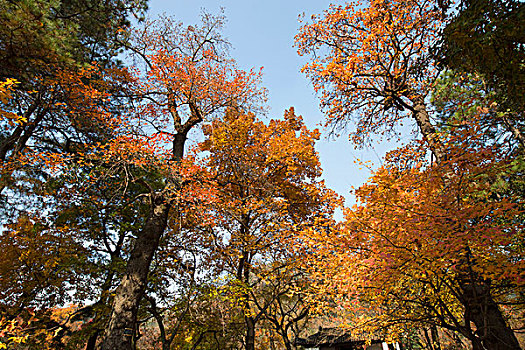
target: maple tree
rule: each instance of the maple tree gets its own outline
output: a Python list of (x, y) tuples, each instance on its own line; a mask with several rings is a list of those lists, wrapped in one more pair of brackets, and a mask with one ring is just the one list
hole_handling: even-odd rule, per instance
[(101, 349), (128, 349), (131, 345), (139, 304), (145, 291), (150, 265), (161, 238), (167, 227), (170, 209), (179, 210), (175, 200), (182, 189), (182, 179), (178, 170), (183, 158), (188, 133), (203, 121), (211, 119), (225, 107), (249, 108), (257, 103), (261, 94), (257, 86), (259, 74), (255, 72), (245, 72), (236, 68), (233, 60), (227, 57), (227, 44), (220, 34), (223, 18), (204, 14), (202, 26), (185, 26), (167, 18), (157, 22), (146, 22), (143, 28), (136, 31), (133, 51), (145, 63), (145, 70), (137, 81), (136, 90), (143, 98), (143, 102), (138, 104), (134, 122), (138, 133), (130, 136), (155, 154), (153, 160), (159, 164), (164, 163), (163, 181), (149, 185), (149, 192), (144, 194), (149, 205), (142, 228), (135, 233), (136, 237), (121, 282), (115, 293), (111, 315), (100, 346)]
[[(521, 132), (519, 124), (514, 124), (515, 114), (509, 110), (502, 107), (497, 101), (501, 101), (498, 93), (488, 87), (484, 78), (478, 75), (447, 72), (438, 82), (432, 100), (437, 109), (437, 116), (442, 132), (446, 134), (465, 133), (465, 129), (470, 128), (477, 130), (478, 144), (497, 149), (500, 157), (505, 158), (506, 166), (502, 168), (489, 169), (486, 176), (482, 176), (475, 180), (483, 182), (489, 181), (492, 200), (502, 199), (511, 201), (520, 207), (523, 199), (523, 183), (522, 179), (523, 167), (523, 144), (520, 136)], [(524, 307), (523, 298), (518, 298), (509, 303), (500, 299), (498, 303), (509, 325), (514, 329), (520, 329), (519, 315)], [(514, 218), (504, 221), (495, 221), (495, 225), (503, 225), (509, 228), (508, 235), (512, 236), (516, 234), (515, 230), (520, 230), (518, 223), (523, 214), (520, 210)], [(521, 255), (515, 251), (508, 254), (519, 261)], [(494, 162), (489, 155), (477, 161)], [(515, 334), (522, 345), (523, 339), (519, 330)], [(490, 286), (495, 290), (494, 295), (501, 295), (497, 286)], [(471, 141), (463, 142), (462, 147), (470, 147)], [(461, 144), (453, 141), (455, 147)], [(517, 296), (522, 287), (518, 287)], [(480, 187), (487, 186), (484, 182)], [(509, 284), (515, 283), (509, 279)]]
[[(341, 200), (320, 181), (321, 167), (314, 146), (320, 132), (308, 129), (291, 108), (281, 120), (261, 121), (254, 116), (264, 98), (259, 71), (242, 72), (228, 54), (229, 43), (221, 35), (224, 17), (204, 14), (200, 26), (186, 26), (169, 18), (145, 22), (130, 32), (129, 14), (140, 20), (146, 8), (146, 1), (0, 0), (0, 184), (2, 227), (0, 238), (0, 347), (48, 348), (127, 349), (136, 347), (163, 348), (294, 348), (293, 341), (313, 312), (328, 307), (342, 311), (344, 325), (368, 332), (383, 331), (388, 338), (411, 337), (420, 329), (430, 348), (439, 348), (440, 333), (469, 340), (474, 349), (519, 349), (512, 327), (523, 326), (523, 224), (522, 47), (521, 22), (514, 26), (509, 18), (520, 18), (524, 7), (516, 1), (462, 1), (456, 14), (447, 13), (450, 2), (377, 0), (334, 6), (304, 25), (296, 39), (300, 54), (314, 56), (302, 70), (312, 79), (328, 117), (326, 124), (338, 130), (354, 122), (353, 143), (363, 147), (377, 134), (397, 135), (396, 126), (409, 119), (424, 138), (390, 153), (368, 182), (354, 192), (359, 201), (338, 225), (332, 215)], [(192, 134), (203, 123), (205, 141), (187, 153)], [(125, 68), (116, 55), (125, 49), (133, 66)], [(441, 72), (445, 65), (454, 71)]]
[[(126, 285), (130, 270), (139, 268), (138, 289), (132, 280), (131, 310), (125, 310), (125, 317), (112, 313), (112, 320), (122, 320), (126, 329), (133, 329), (137, 310), (145, 286), (150, 261), (168, 221), (158, 222), (157, 214), (166, 219), (180, 182), (177, 168), (182, 159), (186, 137), (191, 128), (227, 106), (247, 108), (262, 95), (256, 87), (258, 73), (240, 71), (226, 53), (228, 45), (219, 34), (223, 19), (205, 15), (203, 27), (185, 27), (166, 18), (164, 26), (149, 22), (144, 31), (138, 32), (133, 45), (124, 44), (146, 63), (146, 71), (132, 74), (114, 64), (104, 62), (104, 67), (93, 65), (77, 66), (66, 58), (68, 65), (58, 68), (52, 48), (46, 48), (51, 58), (37, 63), (29, 81), (24, 81), (17, 90), (16, 80), (9, 79), (2, 84), (2, 122), (7, 133), (2, 141), (2, 181), (9, 186), (8, 199), (14, 203), (24, 197), (24, 205), (19, 205), (21, 219), (31, 214), (30, 225), (41, 228), (43, 238), (89, 249), (83, 249), (85, 260), (76, 266), (85, 265), (84, 275), (99, 287), (90, 291), (80, 283), (79, 270), (62, 261), (56, 263), (68, 269), (68, 276), (76, 275), (77, 281), (67, 285), (80, 298), (98, 299), (97, 303), (80, 309), (83, 318), (97, 315), (87, 331), (91, 330), (87, 346), (93, 349), (107, 317), (107, 305), (116, 278), (122, 275), (122, 259), (128, 258), (130, 262), (122, 284)], [(21, 238), (22, 233), (13, 214), (12, 234)], [(51, 288), (58, 288), (68, 281), (59, 279), (49, 281)], [(106, 338), (116, 337), (111, 322)], [(134, 99), (134, 104), (124, 107), (120, 101)], [(41, 225), (36, 218), (42, 212), (47, 213)], [(136, 251), (147, 249), (145, 261)], [(138, 236), (138, 243), (133, 246), (132, 234)], [(124, 344), (130, 344), (131, 337), (124, 335)], [(54, 72), (43, 77), (44, 68)], [(37, 85), (40, 90), (23, 90)], [(32, 283), (20, 283), (25, 288), (30, 288)], [(150, 197), (150, 203), (139, 200)], [(149, 240), (152, 233), (158, 239)], [(60, 297), (67, 295), (60, 289)], [(46, 264), (43, 269), (53, 270)], [(117, 293), (116, 301), (122, 301)], [(164, 31), (155, 34), (156, 29)]]
[[(413, 119), (429, 142), (433, 143), (434, 128), (431, 124), (425, 104), (425, 98), (431, 90), (434, 79), (438, 76), (439, 71), (429, 50), (436, 42), (442, 22), (441, 12), (436, 9), (433, 1), (373, 1), (367, 6), (360, 7), (358, 1), (337, 6), (333, 5), (319, 18), (313, 16), (312, 23), (304, 26), (296, 38), (299, 55), (315, 55), (311, 62), (306, 64), (302, 69), (311, 79), (317, 92), (321, 93), (321, 106), (327, 113), (327, 124), (337, 128), (353, 121), (357, 127), (351, 134), (353, 142), (359, 145), (367, 142), (373, 133), (395, 134), (395, 126), (408, 117)], [(445, 156), (438, 142), (431, 147), (437, 158)]]
[[(331, 215), (339, 199), (319, 181), (320, 164), (313, 145), (319, 136), (318, 130), (309, 131), (292, 109), (285, 112), (284, 120), (272, 120), (266, 125), (252, 114), (229, 109), (224, 116), (204, 126), (206, 140), (200, 144), (195, 156), (201, 169), (188, 176), (183, 196), (178, 200), (186, 203), (173, 222), (165, 237), (179, 243), (160, 248), (156, 274), (161, 279), (176, 273), (186, 274), (190, 282), (162, 296), (164, 306), (160, 307), (148, 295), (148, 300), (152, 301), (150, 310), (157, 321), (162, 346), (167, 349), (171, 344), (183, 348), (185, 344), (193, 344), (194, 349), (213, 345), (213, 336), (226, 347), (256, 348), (270, 344), (291, 349), (293, 345), (292, 332), (308, 314), (308, 307), (298, 292), (304, 288), (305, 277), (298, 267), (293, 241), (296, 231), (311, 226), (317, 215)], [(205, 310), (211, 303), (215, 310)], [(223, 310), (219, 318), (216, 310)], [(154, 296), (160, 297), (157, 289)]]
[[(403, 148), (392, 152), (388, 155), (384, 165), (375, 171), (369, 182), (355, 191), (360, 203), (345, 212), (346, 219), (335, 235), (325, 232), (309, 235), (310, 245), (319, 247), (320, 261), (311, 262), (320, 283), (316, 292), (331, 295), (355, 314), (345, 326), (370, 332), (377, 329), (387, 329), (394, 338), (414, 328), (425, 328), (433, 325), (457, 332), (479, 347), (487, 334), (475, 321), (479, 311), (467, 304), (469, 289), (463, 285), (467, 274), (472, 284), (482, 281), (484, 287), (490, 287), (493, 303), (512, 304), (521, 303), (519, 295), (523, 287), (521, 272), (523, 268), (522, 226), (516, 221), (522, 212), (516, 198), (494, 198), (499, 189), (494, 184), (503, 171), (509, 171), (512, 165), (506, 158), (498, 159), (497, 150), (484, 147), (465, 149), (464, 144), (458, 144), (454, 150), (449, 150), (450, 160), (439, 167), (430, 165), (425, 156), (425, 147), (421, 145)], [(496, 314), (495, 304), (489, 304), (487, 308)], [(326, 279), (328, 273), (335, 277)], [(477, 326), (472, 328), (471, 321)]]
[[(437, 4), (431, 1), (372, 1), (365, 6), (355, 3), (332, 7), (320, 18), (314, 17), (312, 23), (304, 26), (296, 39), (300, 54), (315, 54), (313, 60), (302, 69), (311, 77), (317, 91), (322, 93), (321, 105), (325, 108), (329, 125), (343, 125), (355, 119), (356, 128), (351, 139), (359, 145), (367, 141), (371, 132), (394, 132), (396, 123), (408, 116), (416, 124), (428, 148), (436, 158), (438, 163), (398, 168), (394, 165), (378, 171), (373, 180), (378, 184), (365, 186), (357, 192), (367, 205), (347, 215), (347, 234), (362, 238), (359, 245), (341, 243), (346, 249), (364, 257), (370, 255), (372, 259), (357, 259), (355, 269), (369, 272), (367, 277), (361, 280), (360, 274), (349, 268), (341, 276), (340, 283), (369, 288), (373, 281), (385, 286), (385, 296), (398, 293), (380, 280), (405, 267), (390, 250), (390, 246), (415, 255), (421, 248), (400, 240), (407, 237), (424, 246), (418, 239), (429, 233), (433, 240), (424, 243), (440, 254), (435, 245), (442, 240), (436, 236), (442, 230), (431, 227), (410, 231), (411, 221), (403, 221), (411, 215), (430, 215), (438, 211), (443, 213), (443, 220), (455, 223), (463, 218), (449, 207), (463, 200), (469, 209), (475, 208), (477, 196), (483, 197), (489, 191), (482, 179), (474, 181), (476, 195), (462, 196), (469, 186), (458, 180), (476, 173), (475, 167), (465, 165), (479, 163), (488, 166), (477, 174), (489, 176), (499, 166), (491, 157), (491, 151), (476, 143), (476, 137), (464, 137), (458, 141), (445, 132), (438, 132), (436, 126), (431, 123), (426, 99), (434, 87), (439, 71), (429, 49), (437, 45), (444, 18)], [(440, 300), (421, 300), (418, 293), (403, 299), (404, 294), (400, 293), (399, 306), (421, 302), (419, 310), (427, 308), (451, 307), (453, 316), (457, 306), (464, 312), (461, 326), (469, 329), (471, 321), (476, 325), (475, 335), (465, 333), (475, 348), (506, 349), (518, 349), (519, 345), (512, 331), (508, 326), (494, 298), (498, 298), (496, 282), (492, 283), (492, 271), (498, 268), (507, 269), (512, 276), (512, 265), (488, 258), (496, 255), (498, 247), (510, 246), (517, 249), (521, 230), (513, 219), (517, 213), (502, 219), (508, 226), (499, 227), (500, 222), (489, 214), (498, 214), (497, 209), (484, 215), (480, 208), (475, 214), (483, 215), (469, 218), (454, 230), (448, 226), (443, 232), (459, 240), (452, 245), (458, 249), (446, 261), (456, 261), (457, 272), (443, 267), (458, 288), (454, 302), (449, 295)], [(402, 210), (404, 206), (390, 208), (383, 197), (374, 197), (380, 190), (399, 193), (399, 200), (409, 199), (403, 219), (398, 220), (396, 209)], [(479, 223), (486, 223), (491, 234), (509, 235), (515, 243), (503, 242), (492, 236), (478, 238), (472, 231)], [(431, 194), (426, 195), (426, 188), (433, 189), (432, 185), (441, 186), (438, 197), (441, 202), (433, 202), (434, 208), (418, 208), (419, 202), (429, 204), (433, 201)], [(470, 257), (483, 242), (488, 252), (481, 254), (493, 264), (485, 266)], [(353, 226), (356, 220), (351, 216), (374, 210), (377, 205), (377, 212), (367, 218), (368, 226)], [(395, 287), (412, 281), (417, 288), (417, 280), (409, 274), (390, 281)], [(505, 198), (495, 204), (503, 206), (502, 212), (512, 212), (516, 199)], [(503, 259), (520, 261), (520, 251), (509, 250), (503, 253)], [(420, 173), (431, 173), (438, 172), (432, 183), (419, 179)], [(474, 130), (478, 121), (473, 115), (463, 123)], [(332, 266), (344, 265), (339, 254), (331, 258)], [(394, 226), (385, 231), (373, 229), (375, 224), (385, 228), (390, 220)], [(471, 159), (464, 159), (455, 148), (459, 145)], [(411, 189), (422, 183), (426, 186), (414, 190), (417, 198), (410, 198)], [(370, 304), (383, 299), (378, 291), (378, 296), (367, 300)], [(520, 280), (515, 278), (510, 283), (520, 290)], [(442, 256), (434, 255), (428, 261), (438, 263)], [(403, 183), (405, 178), (413, 173), (419, 177)], [(491, 201), (481, 201), (483, 207), (491, 208)], [(381, 266), (382, 260), (390, 264), (388, 270)], [(448, 190), (456, 198), (441, 195)], [(444, 311), (437, 309), (436, 313), (442, 317)], [(477, 158), (478, 154), (468, 149), (473, 149), (485, 158)], [(429, 318), (421, 317), (419, 321), (424, 323)], [(422, 286), (421, 292), (428, 290), (427, 286)], [(456, 323), (454, 329), (463, 332)], [(386, 318), (394, 314), (385, 312)], [(456, 169), (464, 172), (457, 175)], [(389, 198), (396, 203), (398, 198)]]
[(317, 216), (331, 216), (339, 199), (320, 182), (320, 162), (313, 146), (319, 135), (317, 130), (309, 131), (291, 108), (285, 112), (284, 120), (271, 120), (267, 126), (250, 115), (240, 114), (230, 110), (223, 118), (206, 127), (204, 131), (208, 138), (201, 146), (201, 150), (210, 152), (204, 162), (217, 186), (216, 201), (210, 209), (217, 218), (212, 228), (213, 246), (210, 258), (214, 260), (219, 274), (226, 274), (228, 282), (224, 291), (232, 298), (243, 316), (245, 332), (243, 348), (254, 349), (258, 324), (265, 320), (273, 333), (281, 337), (282, 346), (291, 349), (290, 327), (307, 315), (307, 306), (299, 300), (294, 300), (287, 304), (285, 298), (301, 287), (302, 274), (297, 268), (296, 259), (301, 259), (293, 250), (295, 232), (311, 225)]

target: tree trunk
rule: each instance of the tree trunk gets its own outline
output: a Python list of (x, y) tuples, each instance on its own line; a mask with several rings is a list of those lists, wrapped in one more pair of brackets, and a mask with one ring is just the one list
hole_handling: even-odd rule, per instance
[[(474, 275), (470, 266), (469, 253), (469, 249), (467, 246), (467, 261), (464, 276), (460, 277), (459, 284), (462, 291), (462, 302), (467, 314), (466, 321), (470, 323), (470, 319), (475, 324), (477, 329), (476, 334), (486, 350), (520, 350), (519, 344), (514, 333), (506, 323), (504, 318), (500, 311), (498, 306), (492, 297), (490, 290), (490, 284), (480, 280), (480, 278)], [(435, 156), (438, 163), (442, 162), (446, 160), (446, 151), (445, 147), (438, 137), (436, 130), (430, 121), (423, 97), (419, 96), (413, 100), (413, 117), (417, 124), (423, 136), (427, 141), (432, 152)], [(471, 340), (476, 347), (475, 341)]]
[[(159, 244), (160, 239), (167, 226), (168, 216), (171, 206), (165, 194), (161, 193), (150, 193), (151, 199), (151, 207), (149, 215), (143, 228), (139, 233), (127, 264), (126, 271), (120, 284), (116, 291), (108, 326), (105, 331), (98, 350), (132, 350), (132, 339), (135, 332), (136, 319), (139, 305), (145, 290), (151, 262)], [(187, 133), (194, 124), (189, 124), (176, 135), (173, 144), (173, 161), (178, 162), (182, 161)], [(170, 181), (180, 189), (179, 179), (171, 179)]]
[(86, 350), (90, 350), (95, 349), (96, 344), (100, 331), (99, 329), (96, 329), (94, 333), (89, 336), (86, 346)]
[[(250, 305), (250, 296), (248, 291), (246, 291), (243, 296), (244, 300), (243, 310), (246, 328), (245, 341), (245, 350), (255, 350), (255, 330), (256, 320), (252, 315), (252, 311)], [(237, 275), (237, 279), (243, 283), (245, 288), (248, 288), (250, 284), (250, 271), (251, 253), (243, 249), (241, 253), (242, 255), (238, 264)], [(248, 214), (242, 214), (239, 228), (241, 237), (246, 237), (249, 231), (250, 223), (250, 218)]]
[(436, 325), (432, 325), (430, 329), (431, 333), (433, 348), (436, 350), (441, 350), (441, 346), (439, 338), (438, 331)]
[[(18, 125), (11, 135), (4, 139), (0, 145), (0, 159), (3, 163), (7, 157), (7, 153), (15, 148), (19, 151), (23, 150), (29, 138), (33, 133), (35, 129), (39, 124), (41, 122), (47, 111), (45, 109), (40, 111), (34, 120), (23, 125)], [(34, 101), (31, 105), (23, 115), (24, 120), (29, 120), (33, 114), (37, 109), (39, 107), (40, 101)]]
[[(12, 151), (11, 157), (15, 158), (19, 153), (23, 151), (26, 146), (29, 139), (33, 134), (36, 128), (42, 120), (46, 113), (46, 111), (44, 110), (39, 112), (33, 121), (24, 125), (19, 125), (10, 136), (5, 139), (0, 145), (0, 165), (6, 162), (8, 153)], [(14, 169), (4, 169), (3, 173), (0, 179), (0, 195), (7, 186), (8, 180), (6, 180), (12, 176)], [(24, 114), (24, 118), (28, 119), (34, 113), (38, 106), (35, 102)]]
[[(252, 312), (249, 300), (250, 296), (248, 291), (243, 296), (244, 300), (244, 304), (242, 310), (244, 317), (246, 329), (245, 338), (245, 350), (255, 350), (255, 331), (256, 319), (252, 316)], [(239, 263), (238, 267), (237, 276), (238, 280), (243, 282), (246, 288), (248, 288), (250, 280), (250, 270), (249, 263), (250, 257), (248, 252), (243, 251)], [(245, 227), (243, 224), (241, 227), (241, 232), (245, 233)]]
[(498, 306), (493, 299), (490, 290), (490, 284), (477, 281), (473, 281), (462, 279), (459, 282), (462, 293), (463, 301), (466, 311), (466, 322), (472, 321), (476, 327), (476, 334), (480, 339), (484, 349), (491, 350), (521, 350), (520, 346), (514, 333), (507, 324)]
[(151, 210), (144, 227), (137, 237), (136, 241), (127, 265), (126, 271), (120, 284), (116, 291), (109, 323), (99, 347), (100, 350), (128, 350), (132, 349), (132, 338), (135, 331), (136, 318), (139, 305), (145, 291), (150, 265), (155, 252), (158, 246), (160, 238), (165, 230), (167, 225), (168, 214), (171, 206), (166, 202), (161, 194), (151, 202), (153, 202)]
[(245, 340), (245, 344), (246, 350), (255, 350), (255, 321), (253, 317), (251, 316), (245, 316), (246, 332)]
[(417, 96), (413, 101), (413, 109), (412, 114), (413, 118), (416, 122), (424, 138), (428, 143), (432, 152), (436, 158), (438, 163), (444, 161), (446, 158), (446, 153), (444, 147), (442, 143), (438, 138), (437, 132), (431, 122), (422, 96)]

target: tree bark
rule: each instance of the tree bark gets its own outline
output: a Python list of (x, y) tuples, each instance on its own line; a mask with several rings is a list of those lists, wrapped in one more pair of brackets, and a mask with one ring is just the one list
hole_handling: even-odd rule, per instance
[(245, 344), (246, 350), (255, 350), (255, 321), (253, 317), (251, 316), (245, 316), (245, 323), (247, 328), (246, 329)]
[[(151, 207), (148, 217), (143, 228), (139, 233), (127, 264), (126, 271), (120, 284), (116, 291), (108, 326), (105, 331), (97, 350), (133, 350), (133, 336), (135, 332), (137, 314), (140, 302), (145, 292), (151, 262), (159, 244), (160, 239), (167, 226), (168, 217), (171, 207), (171, 202), (168, 197), (169, 193), (165, 193), (173, 184), (177, 191), (181, 189), (180, 178), (168, 179), (168, 184), (162, 192), (150, 193)], [(174, 127), (177, 132), (174, 136), (172, 152), (172, 161), (176, 164), (180, 163), (184, 155), (185, 145), (187, 135), (191, 128), (200, 123), (203, 119), (197, 106), (193, 102), (189, 105), (191, 112), (191, 117), (182, 125), (175, 105), (170, 105), (170, 112), (173, 117)], [(173, 101), (172, 97), (168, 96), (169, 101)]]
[(138, 308), (146, 287), (149, 270), (152, 259), (157, 248), (161, 237), (166, 228), (170, 206), (165, 200), (164, 196), (160, 195), (152, 200), (153, 204), (144, 227), (139, 234), (136, 241), (127, 265), (126, 271), (120, 285), (116, 291), (112, 311), (109, 322), (99, 347), (100, 350), (128, 350), (132, 349), (132, 339), (135, 332), (136, 319)]
[[(255, 350), (255, 332), (256, 318), (252, 314), (252, 310), (250, 306), (250, 296), (248, 291), (243, 294), (244, 300), (243, 310), (246, 329), (245, 338), (245, 350)], [(247, 289), (250, 284), (250, 273), (251, 253), (248, 251), (243, 249), (241, 257), (238, 264), (237, 279), (243, 283)], [(250, 223), (250, 218), (248, 214), (243, 214), (241, 217), (239, 230), (241, 237), (246, 237), (249, 231)]]
[(520, 346), (514, 333), (507, 324), (498, 306), (493, 299), (490, 290), (490, 283), (476, 279), (460, 278), (459, 283), (462, 292), (463, 302), (466, 309), (465, 316), (466, 322), (472, 321), (476, 327), (475, 333), (479, 337), (484, 349), (491, 350), (521, 350)]
[[(6, 160), (8, 152), (16, 148), (18, 152), (22, 150), (25, 146), (29, 138), (33, 133), (35, 129), (42, 120), (46, 112), (45, 108), (39, 112), (34, 120), (22, 125), (18, 125), (11, 135), (7, 137), (1, 142), (0, 147), (0, 159), (3, 163)], [(40, 101), (34, 101), (28, 109), (24, 114), (23, 117), (25, 120), (29, 120), (33, 114), (37, 109), (39, 107)]]
[[(513, 331), (507, 324), (498, 306), (491, 295), (490, 284), (482, 280), (472, 272), (469, 249), (467, 245), (466, 271), (463, 276), (458, 279), (459, 286), (462, 292), (462, 302), (466, 312), (466, 322), (472, 321), (476, 327), (476, 334), (486, 350), (520, 350), (519, 344)], [(438, 163), (446, 161), (446, 148), (440, 140), (434, 127), (431, 123), (426, 108), (423, 96), (418, 96), (413, 101), (413, 107), (412, 114), (423, 136), (427, 141), (432, 152), (435, 156)], [(476, 341), (472, 340), (474, 346), (476, 346)]]
[[(132, 339), (135, 332), (136, 319), (139, 305), (145, 291), (151, 262), (159, 244), (160, 239), (167, 226), (168, 217), (171, 206), (164, 192), (151, 193), (151, 206), (149, 215), (143, 228), (139, 233), (127, 264), (126, 271), (120, 285), (116, 291), (108, 326), (105, 332), (98, 350), (132, 350)], [(180, 161), (183, 156), (186, 134), (176, 137), (173, 147), (173, 153), (176, 161)]]
[(446, 154), (444, 146), (438, 138), (437, 132), (431, 122), (422, 96), (417, 96), (413, 101), (413, 107), (412, 114), (413, 118), (416, 122), (424, 138), (428, 143), (430, 147), (431, 151), (435, 156), (438, 163), (444, 161), (446, 158)]
[[(255, 350), (255, 330), (256, 320), (251, 314), (252, 311), (250, 306), (249, 297), (249, 293), (247, 292), (243, 294), (244, 300), (243, 310), (246, 329), (245, 338), (245, 350)], [(245, 284), (245, 288), (249, 286), (250, 278), (250, 272), (249, 261), (250, 259), (249, 252), (243, 251), (239, 262), (237, 274), (237, 278)], [(246, 230), (244, 225), (241, 225), (241, 231), (244, 235)], [(247, 222), (244, 217), (242, 222)]]
[[(99, 299), (93, 306), (95, 307), (98, 305), (106, 305), (108, 301), (109, 296), (112, 283), (116, 272), (115, 267), (119, 258), (120, 260), (122, 246), (125, 238), (125, 234), (121, 233), (118, 241), (116, 245), (115, 250), (110, 251), (111, 260), (109, 266), (109, 270), (105, 280), (101, 287), (101, 291)], [(96, 327), (93, 332), (89, 337), (86, 346), (85, 350), (95, 350), (96, 348), (98, 338), (103, 330), (98, 326), (102, 318), (104, 317), (102, 313), (96, 313), (93, 323)]]

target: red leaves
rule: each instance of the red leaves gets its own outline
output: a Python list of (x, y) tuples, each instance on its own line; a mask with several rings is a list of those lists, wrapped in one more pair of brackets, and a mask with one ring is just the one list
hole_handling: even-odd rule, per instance
[(219, 32), (223, 24), (223, 18), (204, 15), (202, 26), (183, 28), (181, 24), (165, 18), (156, 22), (146, 23), (144, 30), (135, 34), (136, 47), (143, 48), (139, 55), (146, 61), (146, 70), (138, 74), (140, 81), (139, 90), (146, 98), (146, 102), (138, 108), (138, 120), (139, 125), (150, 126), (166, 134), (186, 133), (188, 128), (204, 120), (210, 120), (227, 107), (242, 108), (246, 110), (258, 109), (260, 102), (264, 100), (264, 92), (258, 86), (262, 74), (253, 70), (246, 72), (237, 68), (235, 62), (228, 57), (226, 43)]
[(314, 245), (323, 260), (314, 261), (314, 274), (319, 278), (329, 273), (336, 276), (321, 283), (322, 288), (336, 298), (345, 301), (358, 300), (370, 310), (363, 315), (351, 302), (347, 305), (360, 316), (353, 325), (364, 330), (376, 327), (399, 328), (400, 323), (409, 328), (417, 326), (422, 318), (443, 325), (462, 324), (464, 307), (458, 277), (471, 268), (482, 281), (491, 281), (495, 294), (513, 299), (513, 288), (523, 288), (523, 279), (515, 277), (522, 273), (524, 252), (523, 247), (523, 225), (519, 220), (522, 214), (519, 197), (498, 195), (499, 189), (494, 186), (500, 176), (510, 171), (512, 164), (503, 152), (483, 142), (484, 138), (473, 117), (472, 127), (460, 129), (442, 139), (448, 146), (447, 160), (433, 165), (425, 156), (427, 147), (425, 142), (417, 142), (389, 153), (383, 166), (376, 170), (368, 182), (355, 191), (360, 204), (345, 212), (345, 222), (335, 235), (312, 235), (310, 245)]
[(352, 140), (358, 144), (368, 141), (370, 133), (383, 133), (392, 134), (392, 129), (409, 111), (416, 96), (426, 96), (438, 72), (428, 50), (435, 44), (441, 24), (441, 18), (432, 1), (391, 1), (375, 0), (364, 6), (357, 2), (332, 7), (319, 18), (315, 17), (310, 24), (306, 24), (295, 38), (299, 53), (313, 56), (312, 61), (303, 67), (303, 71), (312, 79), (315, 89), (322, 94), (321, 105), (327, 112), (327, 124), (336, 127), (341, 127), (351, 120), (355, 120), (357, 129), (352, 135)]

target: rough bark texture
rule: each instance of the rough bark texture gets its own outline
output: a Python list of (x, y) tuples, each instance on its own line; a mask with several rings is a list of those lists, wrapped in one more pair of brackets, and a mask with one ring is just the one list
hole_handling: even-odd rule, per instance
[[(490, 283), (481, 279), (480, 277), (472, 273), (470, 266), (471, 263), (467, 257), (465, 275), (457, 281), (462, 292), (462, 303), (466, 310), (465, 320), (468, 324), (471, 320), (476, 327), (476, 337), (479, 339), (472, 339), (473, 346), (476, 347), (477, 340), (480, 340), (486, 350), (520, 350), (519, 344), (513, 331), (507, 324), (491, 294), (490, 287)], [(445, 161), (446, 157), (445, 147), (438, 138), (435, 128), (431, 123), (426, 108), (423, 97), (418, 97), (413, 102), (413, 117), (418, 125), (423, 136), (427, 141), (433, 154), (434, 154), (438, 163)], [(467, 255), (470, 248), (466, 247)]]
[[(99, 300), (93, 306), (101, 305), (105, 305), (108, 301), (110, 289), (114, 278), (115, 272), (114, 267), (120, 257), (120, 254), (125, 235), (121, 234), (115, 250), (111, 252), (111, 258), (110, 269), (102, 286)], [(98, 338), (103, 330), (103, 329), (97, 327), (89, 337), (86, 346), (85, 350), (95, 350)], [(102, 313), (97, 313), (92, 321), (97, 326), (103, 317)]]
[(245, 342), (245, 346), (246, 350), (255, 350), (255, 322), (254, 317), (250, 316), (245, 316), (246, 331)]
[(513, 331), (508, 326), (498, 306), (493, 299), (490, 290), (490, 284), (482, 281), (461, 279), (459, 282), (463, 294), (464, 302), (466, 308), (465, 317), (465, 322), (473, 322), (476, 327), (476, 334), (480, 339), (484, 349), (491, 350), (519, 350), (521, 349)]
[(109, 323), (101, 342), (99, 350), (128, 350), (132, 349), (132, 340), (135, 329), (136, 317), (140, 301), (144, 293), (150, 266), (152, 259), (157, 248), (161, 237), (166, 227), (170, 207), (165, 201), (162, 195), (155, 199), (144, 227), (138, 236), (127, 265), (126, 271), (120, 285), (116, 291)]
[(424, 138), (428, 142), (432, 152), (436, 158), (438, 163), (445, 160), (446, 156), (446, 153), (443, 145), (438, 138), (436, 131), (430, 120), (423, 97), (416, 97), (413, 102), (413, 108), (412, 115), (418, 126)]
[[(152, 259), (158, 247), (159, 241), (167, 226), (168, 217), (171, 206), (164, 193), (151, 193), (151, 207), (149, 215), (143, 228), (139, 233), (127, 264), (126, 271), (120, 285), (116, 290), (109, 322), (98, 350), (131, 350), (133, 337), (135, 330), (137, 312), (147, 284), (147, 280)], [(176, 136), (173, 145), (173, 157), (175, 161), (182, 161), (187, 133), (192, 127), (202, 120), (191, 119)]]

